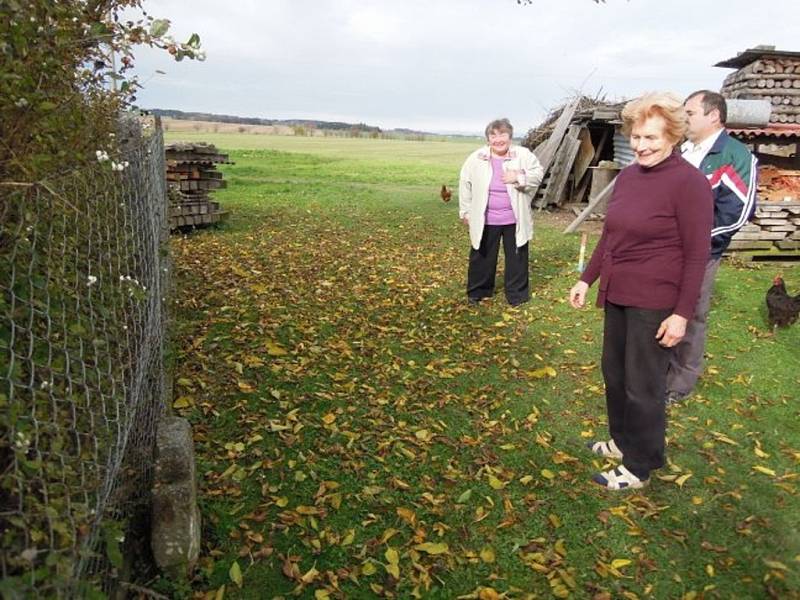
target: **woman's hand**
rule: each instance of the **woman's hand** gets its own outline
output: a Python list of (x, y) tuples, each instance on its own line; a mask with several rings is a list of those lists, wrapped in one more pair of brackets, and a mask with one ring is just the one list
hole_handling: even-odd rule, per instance
[(461, 219), (462, 223), (466, 226), (469, 227), (469, 219), (468, 215), (464, 215)]
[(583, 281), (579, 281), (571, 288), (569, 295), (569, 302), (573, 308), (580, 308), (584, 307), (585, 303), (586, 294), (590, 285)]
[(676, 314), (672, 314), (661, 323), (656, 335), (656, 337), (661, 345), (665, 347), (672, 347), (678, 344), (683, 338), (686, 331), (686, 327), (688, 322), (686, 318)]
[(518, 184), (518, 180), (520, 171), (515, 169), (509, 169), (504, 171), (502, 175), (502, 179), (503, 183), (508, 184), (514, 184), (514, 185)]

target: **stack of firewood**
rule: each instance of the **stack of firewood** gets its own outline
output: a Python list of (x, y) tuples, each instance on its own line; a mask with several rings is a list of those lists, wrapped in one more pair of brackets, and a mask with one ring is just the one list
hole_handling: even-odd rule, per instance
[(727, 98), (758, 99), (769, 101), (772, 105), (770, 123), (800, 123), (800, 60), (793, 58), (760, 58), (728, 75), (724, 81), (721, 94)]
[(218, 202), (211, 200), (210, 191), (226, 187), (226, 183), (222, 178), (222, 173), (216, 170), (216, 164), (229, 163), (228, 155), (219, 153), (214, 145), (205, 143), (190, 143), (178, 142), (166, 146), (166, 176), (169, 187), (169, 217), (170, 229), (188, 226), (200, 226), (215, 223), (221, 220), (227, 213), (221, 210)]

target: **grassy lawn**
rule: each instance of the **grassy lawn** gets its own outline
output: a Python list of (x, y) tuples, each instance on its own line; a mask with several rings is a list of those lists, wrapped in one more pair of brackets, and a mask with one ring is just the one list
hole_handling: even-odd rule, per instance
[[(541, 217), (531, 255), (533, 300), (521, 309), (508, 309), (501, 295), (477, 308), (466, 306), (464, 288), (468, 243), (455, 203), (445, 204), (437, 197), (441, 183), (456, 184), (459, 166), (473, 144), (203, 134), (237, 163), (223, 167), (229, 187), (217, 196), (233, 214), (225, 227), (173, 239), (176, 266), (175, 399), (194, 427), (204, 524), (201, 569), (188, 588), (159, 582), (176, 597), (221, 598), (536, 598), (800, 598), (800, 500), (798, 496), (800, 325), (768, 336), (763, 299), (776, 267), (722, 266), (713, 309), (707, 373), (696, 395), (669, 413), (668, 464), (642, 493), (608, 493), (589, 483), (590, 475), (605, 465), (584, 448), (585, 441), (607, 436), (600, 359), (601, 311), (569, 309), (564, 296), (574, 280), (578, 241)], [(800, 267), (782, 269), (790, 290), (800, 292)]]

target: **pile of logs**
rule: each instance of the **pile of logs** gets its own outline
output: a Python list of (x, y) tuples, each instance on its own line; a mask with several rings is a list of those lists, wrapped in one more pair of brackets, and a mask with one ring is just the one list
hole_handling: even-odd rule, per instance
[(770, 58), (762, 57), (726, 76), (720, 93), (726, 98), (753, 99), (767, 100), (772, 106), (770, 123), (800, 123), (800, 60), (793, 58)]
[(760, 202), (757, 206), (755, 215), (752, 221), (740, 229), (730, 242), (729, 251), (755, 251), (759, 253), (779, 251), (800, 251), (800, 201), (796, 200), (778, 202)]
[(226, 183), (222, 178), (222, 173), (216, 170), (216, 164), (229, 163), (228, 155), (219, 153), (215, 146), (207, 143), (192, 143), (176, 142), (165, 147), (166, 167), (166, 176), (169, 188), (169, 222), (171, 230), (188, 226), (201, 226), (216, 223), (226, 216), (227, 212), (221, 210), (218, 202), (212, 201), (209, 194), (213, 190), (226, 187)]

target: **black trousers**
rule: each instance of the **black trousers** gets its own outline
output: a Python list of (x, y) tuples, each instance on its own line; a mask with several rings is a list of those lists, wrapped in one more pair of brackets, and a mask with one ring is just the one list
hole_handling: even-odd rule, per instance
[(521, 247), (517, 247), (515, 238), (516, 224), (508, 225), (485, 225), (479, 249), (470, 248), (467, 284), (467, 297), (479, 299), (490, 297), (494, 294), (497, 262), (500, 241), (502, 237), (505, 259), (504, 286), (507, 301), (513, 305), (528, 301), (530, 297), (528, 265), (528, 243)]
[(664, 465), (666, 421), (665, 406), (666, 377), (673, 349), (661, 347), (655, 336), (661, 322), (671, 314), (671, 310), (649, 310), (622, 306), (606, 302), (605, 310), (602, 369), (606, 387), (606, 400), (610, 435), (624, 455), (623, 464), (640, 479), (648, 478), (651, 471)]

